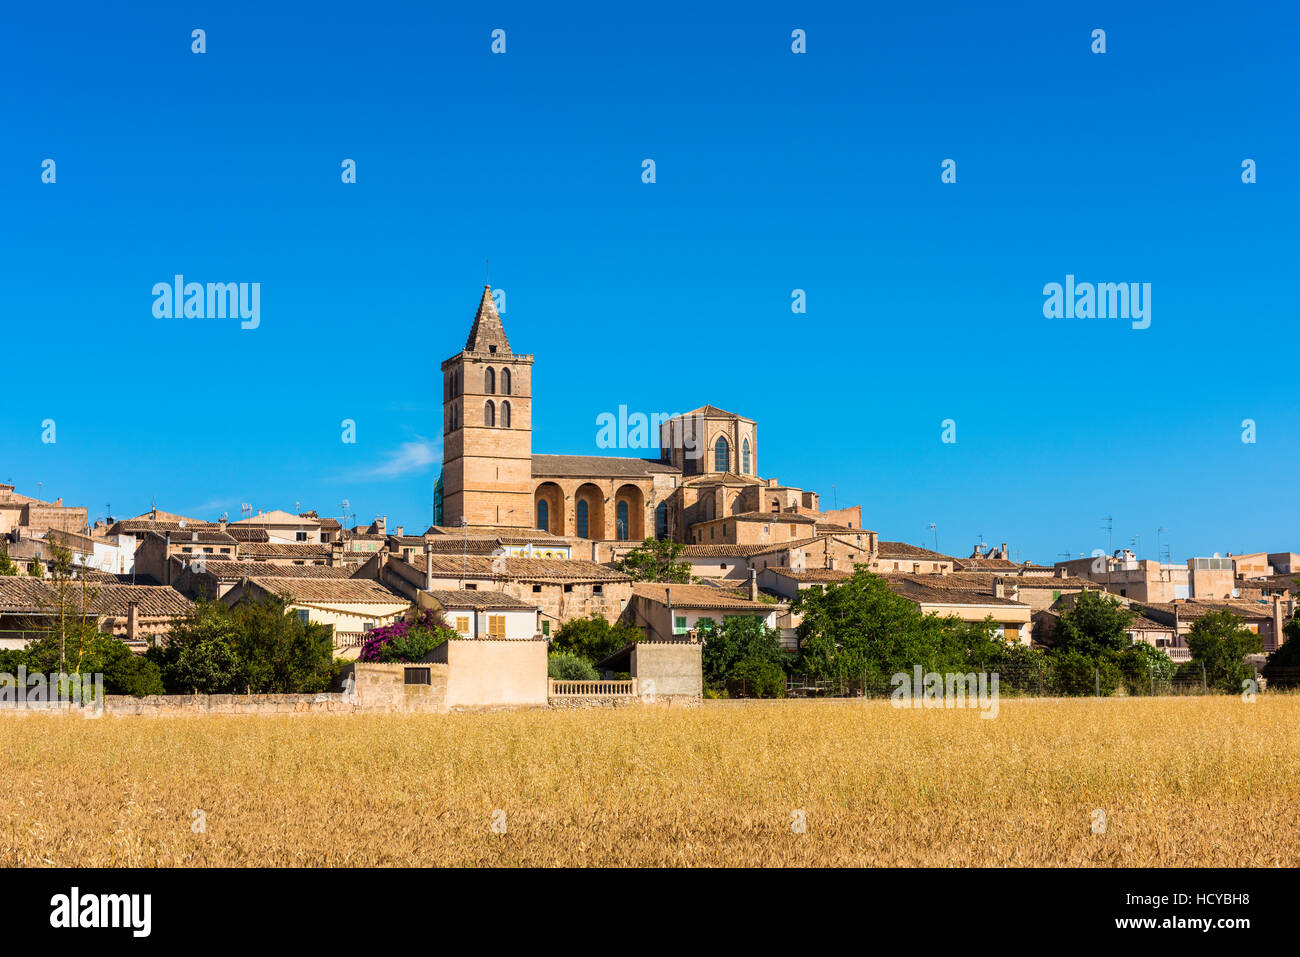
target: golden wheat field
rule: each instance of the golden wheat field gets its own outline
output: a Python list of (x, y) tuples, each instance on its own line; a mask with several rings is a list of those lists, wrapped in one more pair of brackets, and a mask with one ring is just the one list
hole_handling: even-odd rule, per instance
[(1237, 698), (1003, 700), (997, 719), (981, 719), (977, 711), (895, 710), (886, 701), (710, 704), (695, 709), (547, 710), (441, 715), (131, 718), (5, 717), (0, 792), (0, 861), (4, 866), (463, 865), (1130, 865), (1295, 866), (1300, 860), (1300, 830), (1293, 824), (1300, 753), (1300, 697), (1277, 695), (1248, 704)]

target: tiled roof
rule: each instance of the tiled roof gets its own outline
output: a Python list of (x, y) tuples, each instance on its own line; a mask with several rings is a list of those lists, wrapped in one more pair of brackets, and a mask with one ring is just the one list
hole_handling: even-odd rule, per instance
[(707, 521), (725, 521), (779, 523), (817, 524), (812, 516), (795, 513), (780, 513), (746, 512), (709, 520)]
[(349, 578), (355, 568), (338, 566), (298, 565), (271, 565), (265, 562), (217, 561), (203, 561), (203, 571), (221, 580), (235, 580), (247, 577), (266, 577), (270, 571), (275, 577), (338, 578)]
[(656, 459), (591, 455), (569, 455), (533, 454), (532, 459), (532, 476), (537, 477), (581, 477), (585, 478), (640, 477), (658, 473), (672, 473), (678, 471), (670, 464)]
[(432, 590), (424, 593), (431, 596), (446, 609), (471, 609), (475, 610), (492, 609), (517, 610), (521, 611), (536, 610), (537, 606), (523, 601), (504, 592), (494, 591), (463, 590)]
[(229, 534), (211, 528), (195, 529), (187, 527), (164, 532), (156, 531), (145, 532), (146, 536), (154, 536), (161, 538), (170, 538), (171, 546), (183, 546), (189, 544), (209, 545), (213, 544), (226, 545), (237, 545), (236, 540)]
[(289, 525), (297, 527), (319, 527), (320, 523), (319, 519), (299, 516), (277, 508), (268, 512), (244, 518), (229, 524), (234, 524), (246, 526)]
[[(631, 581), (631, 576), (600, 564), (582, 560), (511, 558), (501, 560), (489, 557), (471, 555), (466, 560), (460, 557), (434, 555), (431, 561), (434, 577), (441, 578), (474, 578), (505, 579), (527, 582), (614, 582)], [(423, 572), (425, 567), (425, 557), (417, 553), (408, 564)]]
[(1137, 603), (1144, 610), (1150, 610), (1172, 615), (1176, 612), (1181, 620), (1195, 620), (1213, 612), (1227, 610), (1240, 617), (1255, 620), (1272, 618), (1271, 604), (1246, 600), (1233, 600), (1211, 601), (1181, 600), (1170, 603)]
[(242, 526), (238, 526), (227, 524), (226, 533), (239, 542), (269, 542), (269, 534), (265, 528)]
[(986, 556), (955, 559), (954, 567), (958, 570), (973, 571), (983, 570), (988, 571), (1018, 571), (1022, 566), (1007, 559), (995, 558), (990, 558)]
[(683, 546), (680, 555), (683, 558), (730, 557), (745, 558), (759, 555), (772, 554), (806, 546), (821, 541), (821, 536), (814, 536), (781, 543), (771, 543), (747, 545), (729, 544), (700, 544)]
[[(1006, 597), (1000, 598), (985, 593), (973, 591), (967, 588), (956, 588), (931, 583), (922, 579), (922, 576), (904, 575), (884, 575), (889, 587), (898, 594), (920, 603), (928, 603), (982, 606), (987, 605), (1002, 605), (1028, 607), (1025, 603)], [(939, 581), (948, 576), (930, 576)]]
[(690, 416), (698, 415), (703, 416), (718, 416), (735, 418), (750, 422), (755, 421), (743, 416), (721, 409), (710, 404), (707, 404), (683, 414)]
[(249, 579), (252, 583), (272, 594), (287, 595), (293, 602), (308, 603), (371, 604), (400, 604), (408, 601), (405, 597), (370, 579), (306, 578), (261, 576)]
[(633, 595), (666, 604), (668, 600), (665, 589), (671, 589), (671, 601), (674, 608), (697, 608), (752, 612), (758, 614), (766, 615), (774, 611), (785, 609), (785, 604), (754, 602), (730, 592), (707, 585), (693, 585), (638, 582), (633, 585)]
[(304, 558), (321, 558), (330, 556), (332, 552), (331, 546), (326, 544), (278, 543), (247, 543), (240, 546), (239, 554), (244, 557), (281, 557)]
[[(156, 618), (187, 614), (194, 605), (172, 587), (164, 586), (115, 584), (95, 581), (87, 583), (87, 595), (90, 610), (99, 615), (126, 616), (130, 602), (138, 602), (141, 617)], [(47, 614), (58, 599), (53, 587), (47, 580), (16, 577), (0, 577), (0, 611), (22, 614)], [(72, 606), (79, 609), (81, 600), (81, 585), (74, 582), (66, 600)]]
[(956, 560), (951, 556), (945, 555), (920, 547), (901, 542), (878, 541), (878, 554), (881, 559), (915, 559), (933, 561), (943, 561), (952, 562)]
[(769, 569), (779, 575), (801, 583), (832, 583), (845, 581), (853, 577), (853, 572), (842, 569), (809, 569), (799, 572), (783, 567), (773, 569)]

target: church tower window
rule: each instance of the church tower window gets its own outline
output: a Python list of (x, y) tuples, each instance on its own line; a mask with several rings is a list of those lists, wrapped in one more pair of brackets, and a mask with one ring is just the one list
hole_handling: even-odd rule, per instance
[(537, 514), (536, 525), (537, 529), (544, 531), (549, 531), (549, 506), (547, 500), (539, 500), (537, 503)]
[(628, 540), (629, 517), (628, 503), (625, 501), (620, 501), (617, 505), (616, 513), (617, 535), (618, 540), (623, 541)]
[(656, 538), (663, 539), (668, 539), (668, 511), (666, 502), (660, 502), (655, 510)]
[(509, 369), (503, 368), (500, 375), (501, 395), (512, 395), (511, 384), (511, 375)]
[(507, 401), (503, 401), (501, 405), (501, 428), (510, 428), (511, 424), (511, 414), (510, 403)]
[(495, 370), (489, 366), (485, 371), (484, 378), (484, 391), (488, 394), (495, 394)]
[(577, 503), (576, 508), (576, 513), (577, 535), (584, 538), (588, 537), (589, 526), (588, 503), (584, 500), (580, 499)]
[(485, 404), (485, 425), (488, 427), (495, 427), (495, 407), (493, 402), (489, 400)]
[(743, 440), (743, 453), (742, 474), (750, 474), (750, 445), (747, 438)]
[(729, 445), (725, 437), (719, 436), (715, 444), (715, 472), (725, 472), (729, 471)]

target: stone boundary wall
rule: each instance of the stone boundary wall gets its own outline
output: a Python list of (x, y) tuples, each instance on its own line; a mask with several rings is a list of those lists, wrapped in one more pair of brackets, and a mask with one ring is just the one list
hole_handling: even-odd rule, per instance
[(125, 695), (104, 695), (104, 715), (166, 716), (227, 714), (234, 715), (256, 714), (261, 715), (330, 713), (351, 713), (363, 710), (354, 694), (346, 696), (341, 693), (323, 693), (319, 694), (267, 694), (249, 695), (227, 694), (197, 695), (156, 695), (139, 698)]
[(572, 710), (592, 708), (620, 708), (638, 705), (649, 707), (698, 707), (701, 703), (701, 696), (693, 695), (666, 695), (644, 696), (622, 695), (596, 695), (584, 696), (561, 695), (549, 697), (549, 708), (560, 710)]

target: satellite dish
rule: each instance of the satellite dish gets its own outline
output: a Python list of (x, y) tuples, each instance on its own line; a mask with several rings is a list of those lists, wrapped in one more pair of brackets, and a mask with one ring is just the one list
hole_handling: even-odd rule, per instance
[(186, 522), (184, 519), (180, 519), (178, 523), (178, 527), (183, 528), (186, 526)]

